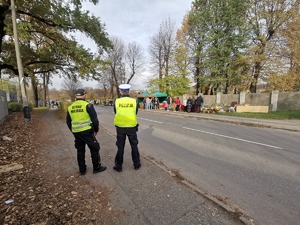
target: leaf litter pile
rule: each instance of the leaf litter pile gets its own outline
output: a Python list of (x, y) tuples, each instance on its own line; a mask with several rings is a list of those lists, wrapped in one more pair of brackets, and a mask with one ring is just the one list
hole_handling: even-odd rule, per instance
[(105, 188), (95, 188), (84, 179), (70, 179), (70, 176), (62, 169), (44, 165), (51, 165), (55, 159), (45, 155), (45, 145), (55, 144), (48, 141), (43, 134), (47, 129), (47, 125), (40, 120), (41, 115), (33, 110), (32, 117), (34, 122), (29, 124), (24, 123), (23, 113), (17, 112), (11, 113), (5, 121), (0, 126), (0, 224), (54, 224), (114, 224), (117, 217), (117, 213), (110, 209), (108, 198), (110, 191)]

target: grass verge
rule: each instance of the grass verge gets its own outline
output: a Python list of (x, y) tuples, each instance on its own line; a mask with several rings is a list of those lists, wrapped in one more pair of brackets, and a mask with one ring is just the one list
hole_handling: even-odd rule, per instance
[(291, 110), (289, 111), (276, 112), (262, 113), (219, 113), (219, 115), (229, 116), (236, 117), (252, 118), (263, 119), (279, 119), (277, 120), (284, 119), (300, 119), (300, 111), (298, 110)]

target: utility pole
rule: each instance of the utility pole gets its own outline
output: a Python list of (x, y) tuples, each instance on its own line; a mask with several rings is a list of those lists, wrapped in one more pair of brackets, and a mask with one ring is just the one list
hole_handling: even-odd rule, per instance
[(47, 92), (46, 85), (46, 74), (44, 71), (43, 76), (43, 90), (44, 94), (43, 99), (43, 106), (45, 107), (46, 106), (46, 102), (47, 96), (46, 97)]
[(50, 72), (47, 72), (46, 79), (47, 94), (48, 102), (48, 106), (50, 109), (50, 103), (49, 88), (49, 82)]
[(15, 4), (14, 0), (11, 0), (12, 21), (13, 27), (14, 38), (16, 55), (18, 70), (19, 76), (19, 80), (21, 91), (22, 100), (25, 123), (29, 123), (31, 120), (30, 109), (28, 105), (28, 101), (26, 96), (24, 78), (24, 74), (23, 69), (21, 56), (20, 51), (18, 34), (17, 32), (16, 17)]

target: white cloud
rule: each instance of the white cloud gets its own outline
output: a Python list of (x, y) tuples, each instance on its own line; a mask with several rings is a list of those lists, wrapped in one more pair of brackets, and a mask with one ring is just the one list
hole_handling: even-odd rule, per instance
[(126, 43), (135, 41), (145, 48), (148, 48), (149, 39), (158, 29), (161, 22), (170, 17), (171, 20), (176, 22), (176, 27), (179, 28), (184, 16), (191, 7), (192, 0), (110, 0), (108, 1), (100, 0), (99, 4), (95, 6), (90, 3), (84, 4), (84, 8), (88, 10), (101, 19), (102, 22), (106, 24), (107, 32), (111, 35), (117, 36), (123, 39)]
[[(95, 16), (100, 18), (101, 22), (106, 24), (106, 31), (111, 36), (116, 36), (122, 39), (127, 44), (134, 41), (141, 45), (147, 54), (150, 38), (152, 36), (158, 31), (160, 25), (164, 20), (169, 18), (176, 23), (176, 29), (181, 28), (181, 23), (186, 13), (190, 10), (193, 0), (100, 0), (98, 5), (94, 5), (90, 3), (84, 3), (83, 6), (84, 10), (88, 10)], [(90, 40), (83, 35), (78, 35), (78, 40), (88, 48), (92, 49), (96, 49), (96, 45)], [(142, 88), (143, 83), (142, 79), (135, 79), (136, 86)], [(96, 87), (97, 82), (87, 82), (88, 86)], [(149, 74), (146, 70), (144, 74)]]

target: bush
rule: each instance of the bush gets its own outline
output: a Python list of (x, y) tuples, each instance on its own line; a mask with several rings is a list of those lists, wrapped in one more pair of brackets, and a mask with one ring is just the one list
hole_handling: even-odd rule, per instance
[(32, 103), (28, 103), (28, 105), (30, 109), (31, 112), (34, 107), (34, 104)]
[(23, 107), (24, 106), (20, 103), (15, 102), (12, 102), (8, 103), (8, 110), (12, 112), (18, 112), (22, 111)]
[(60, 119), (64, 119), (66, 117), (67, 109), (68, 111), (68, 106), (72, 104), (72, 102), (60, 102), (60, 106), (58, 112), (59, 110), (59, 117)]

